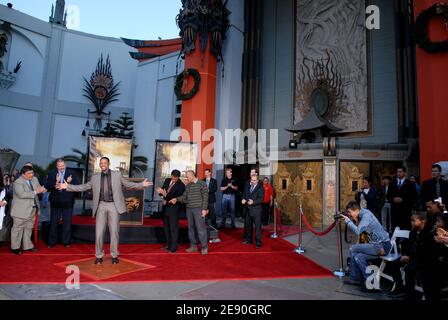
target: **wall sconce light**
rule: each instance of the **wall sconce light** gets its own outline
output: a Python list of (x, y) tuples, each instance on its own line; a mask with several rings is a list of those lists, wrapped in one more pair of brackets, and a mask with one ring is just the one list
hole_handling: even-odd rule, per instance
[(290, 140), (289, 143), (289, 148), (292, 149), (297, 149), (298, 145), (296, 140)]

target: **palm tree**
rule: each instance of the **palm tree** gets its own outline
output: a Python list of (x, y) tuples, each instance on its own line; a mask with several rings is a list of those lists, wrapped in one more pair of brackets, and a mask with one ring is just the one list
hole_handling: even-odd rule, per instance
[(132, 162), (131, 175), (133, 175), (134, 171), (137, 171), (142, 173), (146, 171), (148, 168), (147, 162), (148, 164), (148, 158), (143, 156), (135, 156), (132, 158)]
[(62, 157), (63, 160), (67, 162), (71, 162), (76, 163), (78, 168), (85, 168), (86, 163), (87, 159), (87, 153), (85, 153), (79, 150), (80, 149), (73, 148), (72, 151), (76, 154), (67, 155)]

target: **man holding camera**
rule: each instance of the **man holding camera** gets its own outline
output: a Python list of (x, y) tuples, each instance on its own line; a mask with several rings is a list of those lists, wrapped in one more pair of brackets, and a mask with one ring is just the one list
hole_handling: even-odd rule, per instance
[(345, 220), (346, 226), (358, 236), (364, 233), (368, 235), (369, 243), (355, 244), (350, 247), (350, 272), (348, 284), (357, 285), (362, 285), (369, 275), (366, 272), (369, 260), (373, 260), (380, 256), (387, 255), (391, 248), (389, 236), (372, 212), (366, 209), (362, 209), (356, 201), (348, 202), (345, 213), (341, 214), (341, 218)]

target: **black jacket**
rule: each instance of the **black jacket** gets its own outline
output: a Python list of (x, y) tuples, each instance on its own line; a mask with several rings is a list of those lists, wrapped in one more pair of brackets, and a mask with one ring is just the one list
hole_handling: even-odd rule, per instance
[(415, 263), (418, 267), (423, 268), (429, 268), (433, 265), (436, 260), (435, 253), (435, 244), (434, 237), (429, 226), (426, 226), (422, 231), (411, 230), (409, 238), (403, 245), (403, 249), (402, 254), (405, 256), (409, 256), (412, 263)]
[(264, 198), (264, 192), (263, 183), (259, 180), (257, 185), (254, 189), (253, 192), (250, 192), (251, 186), (250, 181), (247, 181), (244, 188), (243, 192), (242, 199), (247, 200), (253, 200), (253, 205), (249, 206), (248, 207), (250, 212), (261, 212), (261, 208)]
[[(178, 202), (174, 205), (169, 203), (169, 201), (175, 198), (179, 197), (183, 194), (185, 190), (185, 186), (183, 182), (179, 179), (172, 187), (171, 189), (164, 198), (165, 201), (166, 199), (166, 205), (164, 205), (163, 210), (165, 213), (172, 212), (176, 211), (175, 212), (179, 213), (182, 207), (182, 204)], [(171, 182), (171, 178), (167, 178), (164, 182), (163, 186), (161, 187), (166, 191), (168, 191)]]
[[(58, 173), (58, 170), (53, 170), (48, 174), (48, 178), (45, 184), (45, 188), (50, 192), (49, 200), (52, 207), (67, 207), (73, 206), (74, 202), (75, 193), (71, 192), (67, 192), (66, 190), (58, 190), (55, 188), (56, 182), (56, 177)], [(71, 176), (72, 180), (69, 184), (76, 185), (79, 184), (75, 175), (75, 172), (66, 168), (64, 178), (66, 180)]]
[(360, 193), (359, 191), (355, 198), (360, 204), (361, 200), (361, 195), (364, 194), (364, 197), (367, 203), (367, 209), (373, 213), (378, 214), (380, 194), (379, 193), (375, 187), (371, 187), (367, 195), (361, 191)]
[[(424, 204), (429, 201), (434, 200), (437, 198), (436, 187), (436, 181), (435, 179), (431, 179), (423, 182), (421, 191), (422, 205), (426, 205)], [(441, 179), (440, 180), (440, 195), (442, 198), (443, 204), (448, 204), (448, 181)]]
[[(403, 184), (399, 189), (397, 179), (394, 179), (391, 183), (388, 190), (387, 198), (391, 204), (391, 213), (392, 227), (394, 228), (397, 226), (403, 229), (410, 230), (410, 220), (413, 208), (418, 201), (418, 197), (417, 190), (415, 185), (411, 180), (405, 179)], [(402, 198), (404, 202), (396, 203), (392, 200), (397, 197)]]
[[(213, 178), (210, 178), (210, 181), (208, 189), (209, 189), (209, 196), (208, 200), (209, 204), (216, 203), (216, 193), (218, 189), (218, 187), (217, 180)], [(206, 182), (206, 179), (203, 179), (204, 182)]]

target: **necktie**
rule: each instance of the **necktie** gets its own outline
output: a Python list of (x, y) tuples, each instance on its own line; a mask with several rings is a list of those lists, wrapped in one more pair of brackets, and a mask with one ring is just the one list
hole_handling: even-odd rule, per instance
[(440, 186), (440, 182), (441, 181), (437, 180), (436, 185), (436, 194), (438, 199), (440, 196), (441, 190)]
[(252, 184), (251, 183), (251, 187), (250, 192), (252, 193), (254, 190), (256, 185)]
[(110, 200), (109, 194), (109, 190), (108, 177), (107, 173), (104, 174), (103, 185), (103, 194), (105, 202)]
[(169, 193), (174, 185), (174, 183), (175, 182), (171, 181), (169, 187), (167, 191), (167, 193)]
[[(28, 180), (28, 182), (32, 191), (34, 191), (34, 190), (31, 180)], [(34, 196), (34, 206), (37, 206), (36, 196), (35, 198)]]
[(207, 187), (209, 187), (210, 181), (211, 180), (207, 179), (206, 180)]
[(59, 172), (60, 180), (61, 183), (65, 182), (64, 181), (64, 176), (65, 172), (64, 171), (60, 171), (62, 172)]
[(401, 188), (402, 186), (402, 180), (399, 180), (398, 187)]

